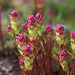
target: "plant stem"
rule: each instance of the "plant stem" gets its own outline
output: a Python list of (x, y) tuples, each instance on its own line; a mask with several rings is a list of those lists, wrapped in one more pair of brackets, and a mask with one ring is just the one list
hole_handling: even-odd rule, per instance
[(75, 75), (75, 58), (73, 58), (72, 66), (71, 73), (70, 75)]

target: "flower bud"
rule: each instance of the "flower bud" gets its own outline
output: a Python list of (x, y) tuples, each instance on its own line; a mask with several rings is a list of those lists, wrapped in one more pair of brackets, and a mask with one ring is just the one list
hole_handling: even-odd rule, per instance
[(22, 29), (23, 31), (27, 31), (28, 27), (28, 24), (24, 22), (24, 24), (22, 24)]
[(27, 69), (25, 69), (25, 73), (28, 74), (30, 71)]
[(49, 13), (50, 16), (53, 16), (54, 13), (53, 10), (50, 10)]
[(14, 11), (12, 11), (9, 16), (10, 18), (10, 20), (18, 20), (19, 19), (19, 15), (18, 12)]
[(47, 37), (51, 37), (52, 38), (54, 34), (54, 31), (51, 25), (47, 25), (45, 28), (45, 29), (47, 33)]
[(27, 20), (28, 22), (29, 27), (30, 25), (33, 26), (36, 24), (36, 20), (34, 16), (35, 15), (30, 15)]
[(11, 26), (9, 25), (8, 24), (7, 31), (9, 32), (13, 31), (12, 30)]
[(17, 37), (16, 35), (16, 41), (18, 44), (27, 42), (28, 40), (26, 35), (24, 35), (21, 33), (20, 35), (19, 33)]
[(28, 45), (26, 46), (24, 46), (23, 52), (25, 56), (30, 56), (28, 55), (32, 54), (32, 50), (30, 46)]
[(23, 66), (24, 65), (24, 61), (23, 63), (22, 59), (20, 59), (20, 64), (19, 62), (20, 66)]
[[(45, 24), (44, 23), (44, 18), (42, 14), (38, 13), (37, 13), (35, 17), (37, 22), (37, 24)], [(41, 26), (42, 25), (40, 25), (40, 26)]]
[(66, 62), (67, 58), (67, 55), (65, 51), (61, 51), (60, 53), (59, 51), (59, 61), (63, 62), (65, 60)]

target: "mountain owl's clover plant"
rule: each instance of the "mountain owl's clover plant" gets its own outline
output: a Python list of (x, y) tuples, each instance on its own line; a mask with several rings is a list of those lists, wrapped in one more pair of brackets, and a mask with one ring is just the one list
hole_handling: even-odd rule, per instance
[[(19, 52), (19, 64), (24, 75), (47, 75), (45, 74), (49, 75), (53, 75), (52, 74), (54, 71), (52, 67), (53, 65), (52, 50), (54, 46), (54, 45), (58, 47), (60, 49), (59, 52), (59, 62), (63, 69), (67, 74), (68, 75), (69, 68), (68, 67), (68, 62), (67, 53), (66, 53), (67, 51), (65, 47), (66, 45), (66, 43), (64, 35), (64, 28), (62, 24), (58, 24), (56, 28), (56, 42), (57, 40), (56, 44), (58, 45), (55, 45), (54, 36), (54, 30), (52, 26), (53, 25), (46, 25), (45, 27), (44, 18), (42, 15), (43, 14), (38, 13), (34, 16), (35, 15), (30, 15), (27, 20), (27, 23), (25, 22), (21, 25), (22, 31), (23, 32), (19, 33), (20, 28), (19, 27), (19, 15), (16, 11), (12, 11), (9, 16), (10, 18), (11, 25), (8, 25), (7, 30), (8, 34), (13, 35), (13, 36), (15, 39), (16, 45), (17, 43), (17, 48)], [(71, 46), (73, 50), (73, 53), (75, 53), (75, 33), (73, 30), (71, 33)], [(62, 50), (66, 50), (64, 51), (60, 51)], [(63, 46), (63, 49), (62, 48)]]
[(59, 51), (59, 62), (62, 67), (63, 71), (67, 72), (67, 75), (68, 75), (68, 68), (69, 70), (68, 65), (68, 57), (66, 52), (65, 51), (61, 51), (60, 53)]
[(56, 37), (57, 43), (60, 45), (58, 46), (65, 45), (66, 41), (65, 43), (64, 32), (64, 26), (63, 28), (62, 24), (58, 24), (56, 28)]
[(19, 23), (18, 19), (19, 21), (19, 16), (18, 12), (12, 11), (9, 16), (10, 18), (11, 26), (14, 32), (17, 34), (19, 33)]
[(71, 46), (73, 50), (74, 55), (75, 53), (75, 32), (73, 31), (71, 31)]

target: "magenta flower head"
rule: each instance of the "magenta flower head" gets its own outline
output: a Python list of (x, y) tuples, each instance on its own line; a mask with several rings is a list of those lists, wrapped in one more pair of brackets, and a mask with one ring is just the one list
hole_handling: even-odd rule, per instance
[(56, 28), (56, 40), (59, 45), (59, 46), (67, 44), (66, 43), (66, 41), (64, 35), (64, 26), (62, 24), (58, 24)]
[(27, 74), (31, 72), (27, 69), (25, 69), (25, 73)]
[(24, 46), (23, 52), (25, 56), (30, 56), (28, 55), (32, 54), (32, 50), (30, 46), (28, 45), (26, 46)]
[(75, 32), (73, 31), (71, 31), (71, 46), (73, 50), (73, 53), (75, 53)]
[(37, 45), (37, 41), (32, 39), (30, 39), (30, 44), (34, 45), (33, 46)]
[(18, 34), (17, 38), (16, 36), (16, 41), (19, 45), (19, 43), (24, 43), (28, 41), (26, 40), (28, 40), (26, 35), (24, 35), (21, 33), (22, 34)]
[(59, 61), (61, 61), (61, 62), (65, 60), (66, 62), (67, 60), (67, 55), (65, 51), (61, 51), (60, 53), (59, 51)]
[(59, 62), (62, 67), (63, 71), (67, 71), (68, 67), (68, 57), (66, 52), (65, 51), (61, 51), (60, 53), (59, 51)]
[(22, 24), (22, 30), (26, 31), (28, 28), (28, 24), (24, 22), (24, 24)]
[(22, 59), (20, 59), (20, 63), (19, 64), (20, 66), (24, 66), (24, 63)]
[(45, 28), (45, 29), (47, 32), (47, 34), (52, 33), (50, 34), (54, 34), (54, 29), (53, 31), (52, 25), (47, 25)]
[(42, 4), (44, 1), (45, 0), (37, 0), (37, 4)]
[(14, 11), (12, 11), (9, 16), (11, 20), (15, 20), (14, 19), (18, 20), (19, 19), (19, 15), (18, 12)]
[(49, 13), (50, 16), (53, 16), (54, 13), (53, 10), (50, 10)]
[(63, 28), (62, 24), (58, 24), (56, 28), (56, 32), (60, 34), (64, 34), (64, 26)]
[(37, 22), (37, 24), (41, 24), (39, 23), (44, 24), (44, 18), (42, 14), (38, 13), (37, 13), (35, 17)]
[(7, 31), (9, 32), (13, 31), (12, 30), (11, 26), (9, 25), (8, 24)]
[(27, 20), (28, 21), (28, 25), (30, 25), (34, 26), (36, 24), (36, 20), (34, 16), (35, 15), (30, 15)]
[(73, 31), (71, 31), (71, 39), (74, 39), (75, 41), (75, 32)]

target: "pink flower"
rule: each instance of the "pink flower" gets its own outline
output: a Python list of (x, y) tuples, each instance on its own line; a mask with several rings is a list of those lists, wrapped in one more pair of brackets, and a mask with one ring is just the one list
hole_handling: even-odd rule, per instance
[(56, 28), (56, 32), (58, 32), (60, 34), (64, 34), (64, 26), (63, 28), (62, 24), (58, 24)]
[(45, 30), (43, 30), (43, 34), (46, 35), (47, 33), (47, 31)]
[(18, 20), (19, 16), (18, 12), (14, 11), (12, 11), (9, 16), (11, 20), (16, 19)]
[(60, 53), (59, 51), (59, 59), (62, 61), (67, 59), (67, 55), (65, 51), (61, 51)]
[(20, 59), (20, 64), (19, 62), (20, 66), (23, 66), (24, 65), (24, 61), (23, 63), (22, 59)]
[(32, 54), (32, 50), (30, 46), (28, 45), (26, 46), (24, 46), (23, 52), (25, 56), (30, 56), (28, 55)]
[(54, 13), (53, 10), (50, 10), (49, 13), (50, 16), (53, 16)]
[(75, 39), (75, 32), (73, 31), (71, 31), (71, 38), (74, 39)]
[(20, 41), (22, 43), (24, 43), (28, 40), (26, 35), (24, 35), (21, 33), (22, 34), (18, 34), (18, 36), (16, 37), (16, 41), (19, 45)]
[(35, 17), (38, 24), (39, 22), (39, 25), (41, 21), (43, 25), (44, 23), (44, 18), (42, 14), (38, 13), (37, 13)]
[(28, 27), (28, 24), (24, 22), (24, 24), (22, 24), (22, 30), (26, 31)]
[(38, 5), (39, 4), (41, 4), (45, 1), (43, 0), (37, 0)]
[(11, 32), (12, 29), (10, 25), (8, 25), (7, 30), (9, 32)]
[(34, 15), (30, 15), (27, 20), (28, 21), (28, 25), (35, 25), (36, 21)]
[(29, 73), (30, 71), (27, 69), (25, 69), (25, 73)]
[(35, 46), (37, 44), (36, 40), (34, 40), (30, 39), (30, 44), (31, 44)]
[(46, 29), (47, 33), (52, 32), (52, 35), (54, 31), (51, 25), (47, 25), (45, 28), (45, 31)]

